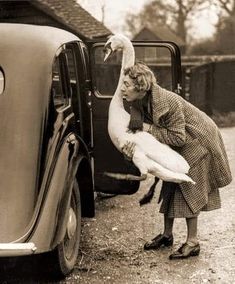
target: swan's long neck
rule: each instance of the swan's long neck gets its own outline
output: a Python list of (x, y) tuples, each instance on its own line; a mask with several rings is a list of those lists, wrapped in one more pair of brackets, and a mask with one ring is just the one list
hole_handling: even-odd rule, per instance
[(123, 49), (122, 64), (122, 69), (123, 69), (133, 66), (135, 62), (135, 53), (133, 45), (129, 41), (124, 45)]
[(112, 101), (114, 101), (116, 105), (123, 106), (123, 100), (121, 92), (121, 87), (124, 75), (123, 73), (125, 69), (134, 65), (135, 61), (135, 53), (133, 45), (129, 41), (125, 40), (123, 46), (122, 64), (121, 66), (120, 75), (117, 87), (114, 95)]

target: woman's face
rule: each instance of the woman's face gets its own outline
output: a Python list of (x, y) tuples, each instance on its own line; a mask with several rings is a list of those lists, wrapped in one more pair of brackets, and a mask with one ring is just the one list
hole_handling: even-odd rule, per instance
[(143, 91), (137, 91), (135, 88), (135, 86), (133, 80), (128, 76), (130, 75), (125, 75), (124, 78), (123, 83), (121, 87), (121, 91), (124, 99), (125, 98), (127, 101), (131, 102), (138, 99), (142, 99), (145, 95), (145, 92)]

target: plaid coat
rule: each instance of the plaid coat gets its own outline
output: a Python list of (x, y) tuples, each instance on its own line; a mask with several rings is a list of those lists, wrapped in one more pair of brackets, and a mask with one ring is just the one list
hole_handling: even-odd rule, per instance
[(151, 134), (161, 142), (169, 145), (186, 159), (190, 166), (189, 176), (197, 183), (194, 185), (187, 183), (181, 183), (180, 186), (183, 196), (193, 213), (203, 210), (212, 210), (220, 207), (220, 200), (218, 188), (228, 185), (232, 179), (228, 160), (222, 138), (218, 128), (214, 122), (204, 113), (178, 95), (162, 88), (158, 85), (153, 87), (152, 92), (152, 114), (153, 124), (151, 130)]

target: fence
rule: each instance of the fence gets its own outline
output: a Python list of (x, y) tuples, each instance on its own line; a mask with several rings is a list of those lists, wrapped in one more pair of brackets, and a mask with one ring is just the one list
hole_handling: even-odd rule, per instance
[(235, 111), (235, 56), (219, 56), (211, 58), (202, 58), (190, 63), (183, 59), (183, 76), (185, 88), (185, 95), (187, 99), (199, 108), (209, 114), (213, 113), (215, 111), (222, 112), (226, 112)]

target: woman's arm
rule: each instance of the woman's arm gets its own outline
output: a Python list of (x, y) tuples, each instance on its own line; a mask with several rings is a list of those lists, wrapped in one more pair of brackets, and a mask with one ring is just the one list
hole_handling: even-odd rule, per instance
[[(154, 136), (159, 141), (163, 143), (168, 145), (180, 147), (184, 145), (186, 141), (185, 123), (185, 119), (181, 102), (177, 100), (172, 101), (174, 102), (169, 101), (169, 106), (168, 111), (161, 116), (157, 118), (158, 124), (152, 124), (151, 126), (147, 125), (144, 125), (144, 130), (148, 132)], [(155, 120), (153, 116), (153, 120)]]

